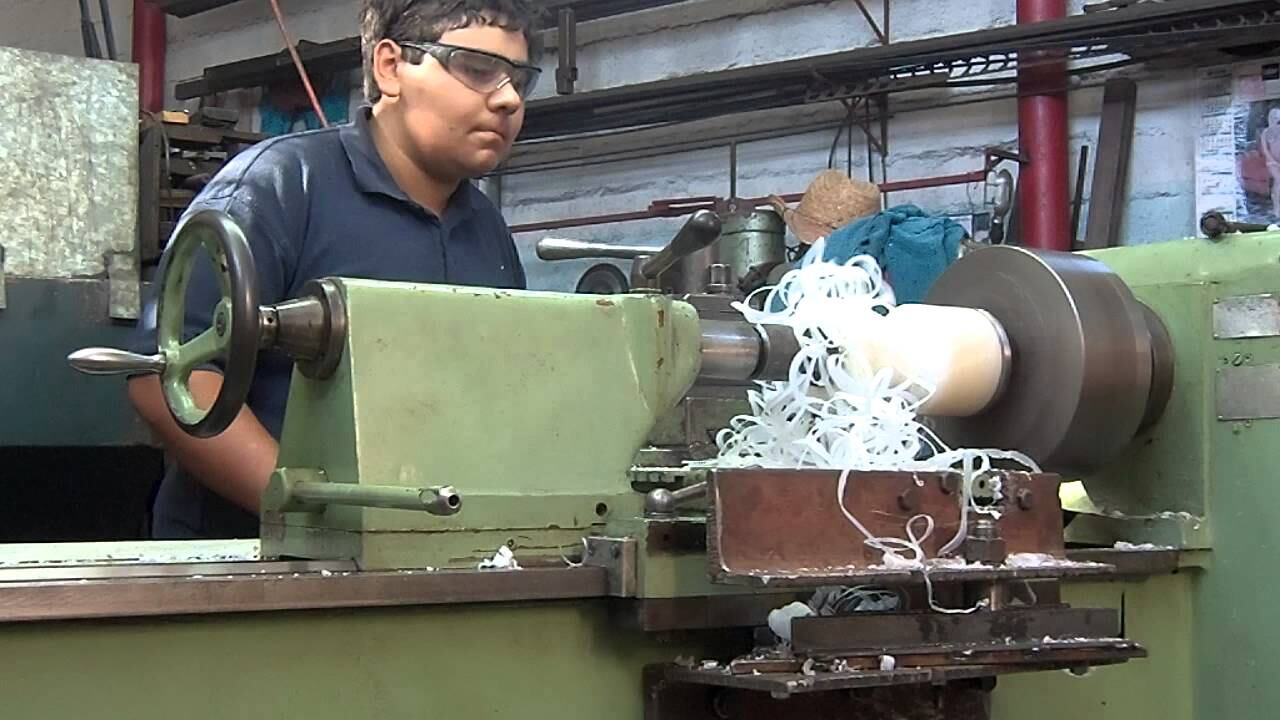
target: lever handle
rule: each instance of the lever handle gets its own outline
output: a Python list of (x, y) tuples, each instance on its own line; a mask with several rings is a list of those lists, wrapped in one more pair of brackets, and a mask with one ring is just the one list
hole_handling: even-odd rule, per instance
[(78, 371), (90, 375), (116, 375), (140, 373), (161, 373), (167, 365), (162, 355), (148, 356), (116, 349), (98, 347), (79, 350), (70, 354), (67, 359), (69, 364)]
[(669, 244), (658, 253), (643, 263), (640, 269), (641, 276), (653, 280), (673, 266), (683, 258), (709, 246), (719, 238), (721, 230), (721, 222), (717, 214), (709, 210), (700, 210), (687, 221)]
[(536, 246), (536, 253), (539, 258), (546, 261), (591, 258), (613, 258), (631, 260), (640, 256), (653, 255), (661, 249), (656, 247), (628, 245), (618, 245), (569, 239), (547, 237), (539, 240)]

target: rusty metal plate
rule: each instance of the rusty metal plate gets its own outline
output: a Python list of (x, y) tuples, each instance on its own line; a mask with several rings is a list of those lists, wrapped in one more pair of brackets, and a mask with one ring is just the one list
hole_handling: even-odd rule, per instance
[[(865, 539), (841, 512), (837, 499), (840, 472), (824, 470), (717, 470), (709, 475), (708, 554), (712, 578), (720, 582), (753, 581), (784, 584), (795, 581), (859, 579), (863, 581), (898, 582), (919, 579), (919, 572), (878, 567), (882, 553), (866, 546)], [(997, 525), (1010, 553), (1044, 555), (1059, 561), (1033, 567), (976, 566), (930, 570), (930, 578), (939, 581), (997, 579), (1022, 579), (1108, 572), (1108, 566), (1065, 562), (1058, 476), (1010, 472), (1001, 473), (1004, 508)], [(928, 557), (934, 557), (957, 531), (960, 515), (957, 473), (859, 472), (849, 476), (844, 504), (874, 536), (906, 538), (906, 523), (913, 515), (926, 514), (935, 519), (935, 530), (922, 544)]]
[(1061, 669), (1070, 670), (1123, 663), (1129, 660), (1146, 657), (1146, 651), (1134, 641), (1122, 639), (1062, 640), (991, 645), (980, 647), (939, 646), (929, 651), (922, 647), (916, 655), (893, 655), (899, 661), (894, 669), (863, 669), (866, 663), (860, 658), (829, 658), (820, 662), (800, 661), (800, 670), (744, 673), (732, 671), (729, 665), (708, 664), (691, 667), (670, 666), (666, 673), (667, 681), (768, 692), (775, 698), (840, 690), (894, 686), (932, 684), (996, 677), (1000, 675)]
[(850, 652), (867, 649), (878, 653), (925, 646), (949, 645), (974, 645), (1055, 638), (1114, 638), (1120, 634), (1121, 622), (1118, 610), (1058, 607), (1014, 609), (958, 615), (925, 611), (908, 613), (856, 613), (842, 616), (797, 618), (792, 621), (792, 649), (799, 654)]
[(780, 699), (745, 690), (710, 687), (706, 685), (673, 682), (667, 679), (663, 666), (652, 666), (645, 669), (645, 720), (809, 720), (820, 718), (856, 718), (860, 720), (988, 720), (988, 690), (977, 683), (967, 682), (942, 685), (871, 688), (863, 691), (809, 694)]

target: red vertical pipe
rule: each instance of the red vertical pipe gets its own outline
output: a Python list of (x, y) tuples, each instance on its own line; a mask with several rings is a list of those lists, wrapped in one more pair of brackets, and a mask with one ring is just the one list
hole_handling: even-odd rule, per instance
[[(1070, 223), (1068, 179), (1068, 103), (1065, 89), (1067, 78), (1065, 61), (1045, 63), (1046, 55), (1027, 57), (1035, 66), (1020, 68), (1018, 77), (1020, 96), (1018, 104), (1019, 144), (1028, 161), (1021, 169), (1019, 177), (1019, 236), (1021, 244), (1032, 248), (1070, 251)], [(1017, 0), (1017, 23), (1024, 24), (1066, 17), (1066, 0)]]
[(140, 106), (143, 111), (155, 113), (163, 110), (165, 94), (165, 71), (167, 40), (165, 14), (145, 0), (134, 0), (132, 30), (132, 60), (139, 65), (140, 83)]

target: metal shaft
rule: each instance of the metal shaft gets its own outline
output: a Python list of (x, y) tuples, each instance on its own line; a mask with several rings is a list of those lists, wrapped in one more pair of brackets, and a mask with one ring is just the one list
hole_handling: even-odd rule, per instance
[(701, 380), (744, 382), (752, 380), (778, 380), (786, 378), (799, 346), (792, 331), (786, 326), (765, 325), (757, 326), (744, 321), (726, 320), (702, 320), (702, 364), (699, 374)]
[(633, 245), (619, 245), (560, 238), (547, 237), (539, 240), (536, 246), (536, 254), (541, 259), (547, 261), (594, 258), (611, 258), (631, 260), (641, 256), (652, 256), (661, 251), (660, 247)]

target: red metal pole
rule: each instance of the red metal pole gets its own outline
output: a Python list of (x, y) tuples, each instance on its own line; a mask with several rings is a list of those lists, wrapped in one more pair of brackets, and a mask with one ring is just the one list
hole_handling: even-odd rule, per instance
[[(1018, 102), (1019, 144), (1028, 161), (1021, 169), (1019, 176), (1019, 242), (1025, 246), (1053, 250), (1070, 250), (1070, 222), (1068, 180), (1068, 100), (1064, 90), (1067, 80), (1065, 61), (1046, 63), (1044, 55), (1026, 59), (1035, 61), (1036, 67), (1024, 67), (1019, 70), (1019, 91), (1022, 96)], [(1017, 23), (1024, 24), (1066, 17), (1066, 0), (1017, 0)]]
[(134, 0), (133, 12), (132, 59), (139, 66), (140, 82), (140, 107), (145, 112), (155, 113), (163, 110), (165, 94), (165, 71), (167, 40), (165, 14), (145, 0)]

